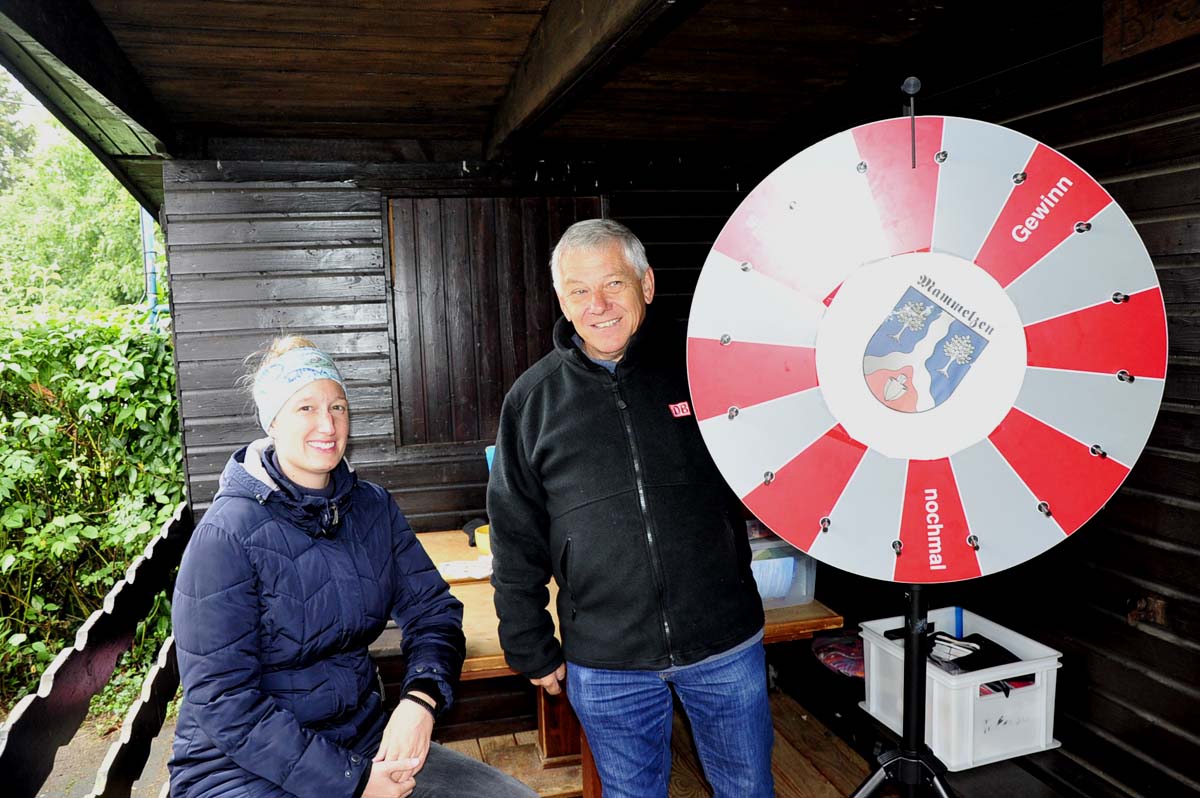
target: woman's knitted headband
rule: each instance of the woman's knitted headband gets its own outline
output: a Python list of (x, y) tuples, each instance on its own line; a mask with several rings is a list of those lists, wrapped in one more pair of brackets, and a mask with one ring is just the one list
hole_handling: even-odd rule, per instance
[(255, 376), (253, 387), (253, 397), (257, 408), (259, 421), (264, 431), (268, 431), (275, 417), (288, 399), (303, 387), (315, 381), (327, 379), (335, 381), (345, 390), (345, 383), (332, 359), (325, 353), (315, 348), (302, 347), (289, 350), (260, 369)]

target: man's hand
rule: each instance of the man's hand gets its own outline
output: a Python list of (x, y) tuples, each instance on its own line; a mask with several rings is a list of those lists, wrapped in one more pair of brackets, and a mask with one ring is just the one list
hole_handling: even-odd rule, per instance
[(374, 761), (362, 798), (405, 798), (411, 794), (415, 788), (415, 775), (411, 760), (402, 760), (398, 761)]
[(557, 695), (562, 692), (562, 688), (560, 684), (566, 677), (566, 666), (564, 662), (554, 672), (539, 678), (530, 680), (533, 685), (544, 688), (549, 695)]
[[(383, 734), (379, 750), (373, 759), (377, 763), (382, 761), (406, 763), (413, 774), (422, 768), (429, 750), (434, 723), (433, 717), (429, 711), (420, 705), (410, 700), (401, 700), (391, 715)], [(421, 692), (413, 691), (413, 695), (426, 699), (431, 705), (435, 703), (433, 698)]]

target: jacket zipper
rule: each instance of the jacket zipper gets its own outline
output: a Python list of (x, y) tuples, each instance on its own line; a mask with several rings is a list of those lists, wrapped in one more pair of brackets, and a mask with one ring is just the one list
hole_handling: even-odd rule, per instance
[[(336, 564), (348, 573), (357, 574), (353, 557), (349, 550), (341, 546), (331, 538), (321, 534), (314, 539), (314, 544), (321, 553), (332, 574), (337, 572)], [(360, 616), (366, 604), (360, 595), (353, 598), (359, 598), (359, 608), (350, 608), (352, 598), (348, 596), (348, 589), (343, 585), (339, 585), (335, 591), (338, 601), (340, 618), (349, 619)], [(339, 668), (334, 668), (330, 679), (337, 684), (335, 696), (350, 692), (346, 677)], [(348, 621), (342, 621), (337, 637), (338, 644), (344, 648), (349, 642), (352, 634)], [(339, 702), (339, 713), (347, 708)]]
[(571, 603), (571, 619), (575, 620), (577, 616), (577, 608), (573, 585), (569, 574), (570, 558), (570, 552), (572, 540), (570, 536), (567, 536), (559, 565)]
[(649, 513), (640, 457), (627, 404), (621, 395), (619, 382), (615, 374), (612, 377), (612, 388), (625, 430), (632, 457), (635, 481), (645, 537), (648, 546), (655, 583), (659, 598), (660, 616), (669, 658), (672, 665), (676, 665), (671, 638), (671, 631), (664, 607), (664, 580), (660, 559), (655, 541)]

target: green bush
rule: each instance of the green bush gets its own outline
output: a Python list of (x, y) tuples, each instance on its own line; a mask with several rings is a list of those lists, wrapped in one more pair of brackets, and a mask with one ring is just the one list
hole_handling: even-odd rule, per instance
[[(104, 596), (183, 498), (180, 432), (175, 398), (173, 361), (169, 334), (144, 324), (144, 310), (120, 308), (103, 312), (29, 311), (0, 322), (0, 703), (7, 709), (36, 686), (41, 671), (64, 645), (70, 644), (79, 625), (102, 604)], [(138, 631), (136, 659), (148, 662), (170, 625), (165, 601), (160, 601)]]

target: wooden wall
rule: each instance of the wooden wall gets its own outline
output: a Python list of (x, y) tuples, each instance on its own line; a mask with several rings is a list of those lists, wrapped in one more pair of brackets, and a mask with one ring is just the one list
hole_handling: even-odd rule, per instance
[[(992, 578), (930, 590), (932, 607), (961, 603), (1064, 652), (1059, 674), (1055, 733), (1069, 755), (1138, 796), (1200, 795), (1200, 517), (1200, 210), (1200, 48), (1194, 40), (1102, 67), (1101, 42), (1083, 25), (1076, 40), (1060, 40), (1057, 52), (991, 78), (921, 100), (925, 113), (971, 116), (1005, 124), (1061, 150), (1099, 180), (1134, 221), (1154, 261), (1166, 303), (1169, 331), (1169, 361), (1163, 407), (1146, 449), (1122, 489), (1089, 524), (1042, 557)], [(850, 622), (903, 613), (902, 591), (822, 567), (817, 582), (817, 596), (842, 611)]]
[(471, 518), (483, 517), (487, 476), (483, 449), (494, 441), (502, 399), (517, 376), (552, 348), (551, 329), (559, 314), (548, 270), (550, 250), (562, 231), (576, 220), (601, 215), (600, 197), (394, 197), (388, 202), (388, 215), (395, 332), (396, 416), (393, 449), (363, 471), (367, 477), (388, 487), (415, 526), (424, 529), (458, 528)]
[(1098, 42), (1091, 42), (1024, 75), (1057, 73), (1056, 86), (1025, 97), (997, 95), (995, 113), (1010, 117), (1009, 125), (1057, 147), (1098, 178), (1133, 220), (1154, 261), (1166, 304), (1169, 333), (1169, 360), (1163, 407), (1146, 449), (1125, 486), (1070, 547), (1038, 567), (1050, 586), (1047, 641), (1064, 652), (1057, 733), (1070, 751), (1145, 796), (1200, 794), (1200, 468), (1200, 198), (1200, 94), (1200, 47), (1193, 41), (1101, 68)]
[(551, 331), (559, 314), (548, 267), (551, 249), (565, 228), (576, 221), (602, 214), (600, 197), (393, 198), (388, 205), (396, 324), (399, 430), (397, 445), (494, 441), (502, 398), (517, 376), (552, 348)]
[(282, 168), (275, 177), (261, 170), (251, 174), (213, 162), (167, 162), (164, 174), (165, 196), (163, 208), (189, 496), (195, 509), (201, 513), (214, 496), (220, 471), (234, 449), (261, 435), (248, 393), (236, 384), (247, 369), (244, 359), (282, 331), (305, 335), (336, 357), (345, 374), (354, 409), (352, 448), (356, 455), (386, 451), (394, 433), (391, 394), (389, 328), (380, 193), (343, 180), (309, 181)]
[[(451, 166), (208, 161), (171, 163), (166, 168), (164, 216), (170, 274), (189, 495), (197, 512), (203, 512), (215, 493), (220, 472), (232, 451), (260, 435), (252, 402), (237, 381), (250, 370), (243, 360), (281, 332), (303, 334), (335, 356), (347, 379), (353, 414), (349, 458), (361, 475), (388, 487), (417, 529), (454, 528), (483, 513), (486, 470), (482, 448), (493, 439), (500, 398), (517, 374), (545, 351), (553, 318), (545, 267), (551, 236), (577, 214), (574, 200), (465, 199), (463, 193), (481, 194), (480, 180), (457, 179)], [(529, 298), (522, 312), (510, 312), (499, 300), (513, 290)], [(595, 212), (599, 199), (578, 202), (578, 213)]]
[(576, 220), (608, 214), (619, 216), (644, 238), (659, 280), (659, 311), (685, 319), (699, 270), (714, 238), (740, 196), (726, 177), (692, 190), (623, 187), (605, 196), (558, 185), (516, 191), (505, 179), (453, 180), (446, 168), (282, 162), (171, 162), (165, 171), (165, 219), (189, 495), (198, 514), (212, 501), (221, 469), (233, 451), (261, 434), (250, 398), (237, 382), (250, 368), (242, 361), (280, 332), (304, 334), (336, 357), (347, 378), (353, 412), (349, 458), (361, 475), (388, 488), (417, 529), (453, 529), (483, 514), (487, 475), (483, 448), (494, 441), (500, 403), (515, 378), (551, 348), (551, 328), (560, 314), (548, 271), (549, 253), (563, 230)]
[(649, 262), (655, 273), (656, 292), (653, 304), (656, 313), (664, 313), (675, 319), (686, 319), (700, 271), (716, 238), (725, 222), (745, 195), (731, 184), (726, 188), (707, 190), (622, 190), (611, 193), (608, 214), (624, 223), (644, 242)]

